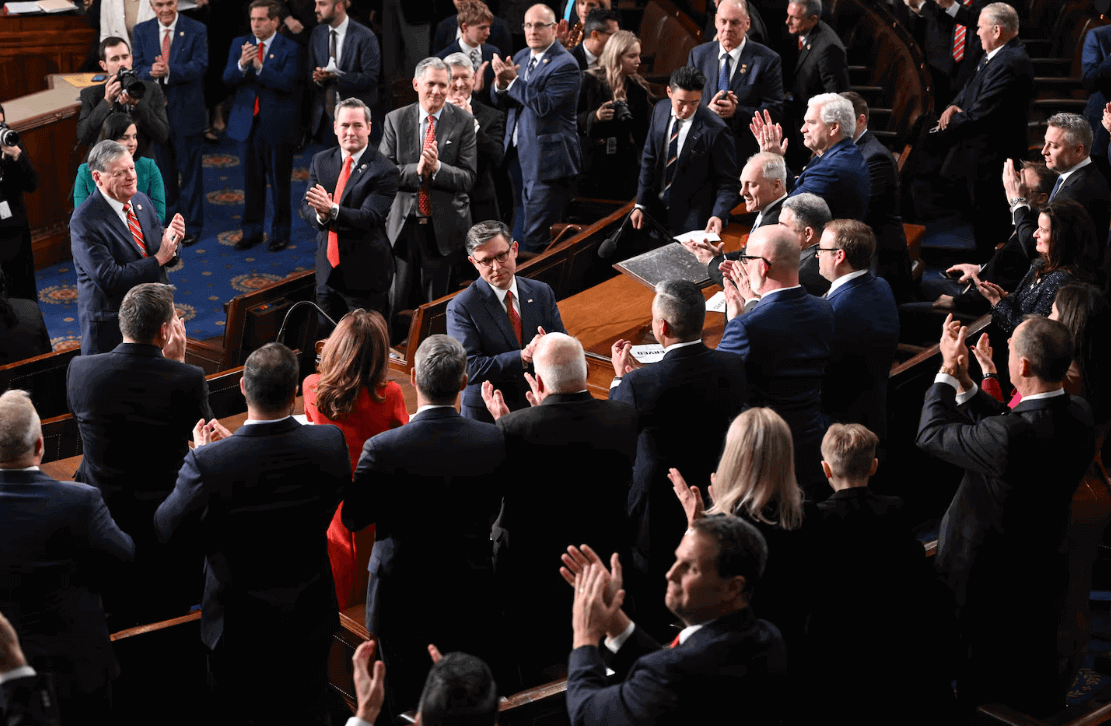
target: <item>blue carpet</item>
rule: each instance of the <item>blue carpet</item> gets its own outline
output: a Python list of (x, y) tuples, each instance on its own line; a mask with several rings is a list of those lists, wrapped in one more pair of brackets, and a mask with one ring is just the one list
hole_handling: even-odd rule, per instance
[[(225, 322), (224, 303), (236, 296), (257, 289), (292, 273), (314, 268), (315, 232), (296, 212), (307, 188), (308, 169), (312, 156), (324, 147), (313, 144), (294, 158), (291, 191), (293, 214), (290, 246), (282, 252), (272, 253), (264, 242), (247, 251), (237, 251), (233, 245), (241, 238), (240, 221), (243, 210), (243, 170), (233, 142), (222, 137), (218, 145), (207, 145), (204, 155), (205, 223), (200, 240), (193, 246), (179, 249), (183, 265), (169, 273), (169, 282), (176, 286), (175, 302), (180, 314), (185, 318), (188, 337), (202, 340), (222, 335)], [(55, 349), (79, 342), (80, 334), (76, 302), (76, 274), (71, 260), (38, 271), (36, 275), (41, 309)], [(268, 199), (267, 220), (273, 215)]]

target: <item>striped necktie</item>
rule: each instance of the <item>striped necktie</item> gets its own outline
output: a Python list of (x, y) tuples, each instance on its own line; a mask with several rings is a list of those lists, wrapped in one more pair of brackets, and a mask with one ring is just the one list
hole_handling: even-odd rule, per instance
[[(965, 50), (967, 31), (967, 27), (963, 25), (957, 24), (954, 31), (954, 40), (952, 54), (954, 61), (958, 63), (962, 61), (965, 54)], [(962, 5), (968, 7), (972, 2), (972, 0), (962, 0)]]
[(669, 140), (668, 151), (665, 172), (665, 185), (662, 197), (662, 201), (666, 207), (669, 203), (669, 193), (673, 180), (678, 154), (678, 141), (681, 127), (683, 120), (675, 118), (672, 131)]
[(130, 203), (124, 203), (123, 210), (127, 219), (129, 229), (132, 235), (133, 239), (141, 254), (144, 258), (149, 256), (142, 229)]

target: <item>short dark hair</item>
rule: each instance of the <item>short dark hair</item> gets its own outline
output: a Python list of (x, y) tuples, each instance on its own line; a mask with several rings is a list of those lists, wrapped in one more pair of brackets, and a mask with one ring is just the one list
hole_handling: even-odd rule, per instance
[(703, 92), (707, 82), (705, 76), (697, 67), (691, 66), (682, 66), (671, 73), (668, 85), (672, 90), (679, 89), (691, 91)]
[(250, 354), (244, 365), (243, 378), (246, 395), (249, 404), (267, 413), (277, 413), (283, 410), (291, 401), (296, 392), (299, 380), (299, 367), (297, 358), (289, 348), (280, 343), (274, 342), (265, 345)]
[(497, 722), (498, 706), (497, 685), (487, 664), (479, 658), (465, 653), (453, 652), (445, 655), (430, 669), (419, 703), (420, 722), (425, 726), (492, 726)]
[(269, 19), (278, 19), (281, 15), (281, 9), (278, 3), (273, 0), (253, 0), (248, 7), (248, 15), (250, 14), (251, 10), (262, 7), (267, 9)]
[(1032, 191), (1041, 194), (1050, 195), (1059, 175), (1056, 171), (1048, 168), (1044, 161), (1023, 161), (1023, 169), (1031, 169), (1037, 179), (1037, 184)]
[(1035, 315), (1028, 315), (1012, 337), (1010, 343), (1016, 354), (1029, 361), (1033, 375), (1048, 383), (1058, 383), (1063, 380), (1074, 358), (1074, 348), (1072, 334), (1065, 325), (1058, 321)]
[(106, 53), (107, 49), (122, 44), (128, 47), (129, 53), (131, 48), (127, 39), (115, 36), (108, 36), (99, 44), (99, 58), (102, 62), (106, 60)]
[(741, 576), (745, 579), (744, 593), (746, 597), (751, 595), (763, 575), (767, 561), (768, 551), (766, 540), (756, 527), (740, 517), (727, 515), (701, 517), (690, 526), (694, 531), (702, 533), (714, 541), (718, 548), (715, 564), (719, 577), (726, 578)]
[(694, 340), (701, 336), (705, 321), (705, 299), (697, 285), (689, 281), (678, 279), (663, 280), (655, 286), (655, 304), (662, 319), (666, 321), (673, 335), (683, 341)]
[(466, 372), (467, 359), (465, 350), (459, 341), (446, 335), (436, 334), (428, 337), (420, 344), (414, 357), (416, 385), (420, 393), (431, 403), (439, 405), (454, 404)]
[(840, 95), (851, 102), (853, 108), (854, 115), (858, 117), (864, 115), (866, 124), (871, 117), (867, 103), (861, 94), (853, 91), (840, 92)]
[(472, 257), (476, 250), (486, 244), (495, 237), (502, 236), (511, 247), (513, 242), (512, 233), (507, 225), (499, 220), (487, 220), (473, 225), (467, 233), (465, 243), (467, 254)]
[(124, 337), (141, 343), (152, 343), (158, 335), (163, 324), (171, 321), (175, 313), (173, 298), (174, 286), (161, 283), (141, 283), (128, 290), (121, 303), (118, 314), (119, 329)]
[(848, 219), (835, 219), (826, 224), (825, 229), (832, 230), (837, 239), (837, 245), (845, 254), (847, 263), (856, 271), (869, 269), (876, 249), (876, 242), (875, 235), (871, 228), (861, 221)]
[(583, 37), (588, 39), (593, 31), (606, 31), (609, 20), (620, 24), (620, 16), (618, 12), (612, 9), (601, 7), (597, 7), (590, 10), (588, 13), (583, 26)]

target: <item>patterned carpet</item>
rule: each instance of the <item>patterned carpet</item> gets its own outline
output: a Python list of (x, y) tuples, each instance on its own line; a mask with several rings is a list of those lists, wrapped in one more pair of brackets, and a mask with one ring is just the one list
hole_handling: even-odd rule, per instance
[[(239, 222), (243, 209), (243, 171), (233, 142), (222, 137), (219, 144), (206, 146), (204, 157), (205, 225), (199, 242), (188, 248), (181, 248), (182, 265), (169, 271), (169, 281), (176, 286), (175, 301), (180, 314), (185, 318), (188, 337), (202, 340), (222, 335), (225, 322), (224, 303), (236, 296), (257, 289), (294, 272), (314, 268), (315, 232), (296, 212), (307, 188), (308, 170), (312, 155), (324, 147), (312, 145), (294, 158), (291, 191), (293, 214), (290, 246), (281, 252), (271, 253), (265, 243), (246, 251), (238, 251), (233, 247), (241, 237)], [(41, 308), (55, 349), (79, 343), (80, 333), (76, 302), (76, 274), (71, 260), (38, 271), (36, 275)], [(272, 215), (268, 201), (267, 220)]]

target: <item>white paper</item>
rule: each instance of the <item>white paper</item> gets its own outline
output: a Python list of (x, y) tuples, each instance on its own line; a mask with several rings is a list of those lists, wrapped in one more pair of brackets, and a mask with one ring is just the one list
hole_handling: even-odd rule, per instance
[(7, 219), (13, 216), (12, 213), (9, 202), (7, 201), (0, 201), (0, 219)]
[(706, 310), (710, 312), (727, 313), (727, 304), (724, 291), (719, 291), (706, 302)]
[(338, 68), (334, 57), (330, 57), (328, 65), (323, 69), (327, 72), (332, 74), (336, 76), (340, 76), (344, 75), (344, 72)]
[[(302, 414), (295, 414), (291, 417), (303, 425), (313, 425), (311, 421), (308, 420), (306, 415)], [(180, 3), (179, 6), (180, 9)]]
[(701, 241), (718, 242), (721, 238), (715, 233), (708, 233), (703, 230), (694, 230), (674, 237), (675, 240), (681, 243), (691, 241)]
[(664, 356), (664, 348), (658, 344), (632, 346), (629, 351), (639, 363), (653, 363), (659, 361)]
[(179, 0), (177, 7), (178, 11), (184, 11), (191, 10), (197, 8), (196, 3), (191, 0)]
[(9, 15), (13, 15), (20, 14), (40, 12), (41, 10), (36, 2), (7, 2), (4, 7)]
[(66, 12), (72, 10), (77, 10), (76, 5), (68, 0), (44, 0), (36, 3), (40, 10), (47, 13), (53, 13)]

